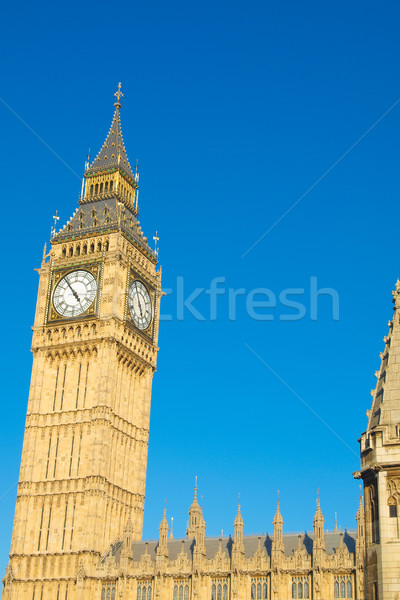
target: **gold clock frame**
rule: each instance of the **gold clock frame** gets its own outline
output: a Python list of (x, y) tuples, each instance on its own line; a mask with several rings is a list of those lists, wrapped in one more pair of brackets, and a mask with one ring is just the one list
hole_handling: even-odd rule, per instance
[[(156, 312), (156, 299), (157, 301), (156, 290), (148, 282), (148, 281), (141, 276), (134, 270), (131, 268), (129, 272), (127, 284), (125, 306), (125, 321), (137, 332), (145, 337), (149, 341), (153, 342), (154, 336), (154, 328)], [(139, 329), (134, 323), (129, 310), (128, 300), (129, 290), (133, 281), (140, 281), (145, 287), (149, 294), (152, 308), (152, 316), (151, 321), (147, 329)]]
[[(48, 301), (48, 306), (46, 322), (50, 323), (81, 320), (90, 319), (97, 315), (100, 296), (100, 288), (101, 265), (100, 261), (95, 263), (75, 265), (54, 270), (52, 274), (51, 283)], [(56, 311), (53, 305), (53, 295), (56, 287), (59, 282), (64, 276), (78, 270), (82, 270), (87, 271), (93, 275), (96, 281), (97, 287), (97, 291), (95, 299), (87, 310), (79, 316), (69, 317), (63, 317)]]

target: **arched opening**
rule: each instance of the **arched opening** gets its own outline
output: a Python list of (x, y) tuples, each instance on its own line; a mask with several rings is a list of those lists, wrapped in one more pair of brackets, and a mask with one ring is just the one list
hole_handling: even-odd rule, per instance
[(62, 250), (62, 258), (66, 258), (67, 254), (67, 252), (65, 248)]
[(87, 253), (87, 247), (86, 243), (83, 247), (83, 254), (86, 255)]

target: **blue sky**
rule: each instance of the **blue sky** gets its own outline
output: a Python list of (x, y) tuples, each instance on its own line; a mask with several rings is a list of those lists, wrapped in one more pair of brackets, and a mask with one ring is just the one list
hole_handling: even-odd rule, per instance
[[(37, 273), (56, 208), (64, 223), (76, 208), (86, 152), (97, 153), (109, 128), (117, 82), (123, 85), (122, 125), (129, 158), (140, 162), (140, 221), (149, 240), (159, 230), (163, 286), (174, 291), (163, 299), (163, 314), (175, 315), (160, 326), (158, 371), (154, 377), (144, 531), (145, 538), (156, 538), (165, 498), (177, 537), (184, 534), (196, 474), (203, 499), (208, 536), (231, 532), (240, 491), (246, 532), (271, 532), (278, 488), (286, 531), (311, 530), (318, 488), (327, 528), (333, 528), (335, 510), (341, 527), (353, 527), (359, 491), (351, 473), (359, 467), (357, 438), (364, 429), (388, 319), (392, 316), (391, 291), (399, 274), (398, 233), (400, 103), (381, 118), (399, 99), (399, 3), (351, 2), (156, 2), (150, 3), (9, 3), (2, 8), (0, 121), (1, 125), (3, 293), (0, 297), (3, 319), (1, 454), (0, 503), (0, 569), (4, 572), (9, 548), (31, 365), (30, 344), (37, 288)], [(224, 289), (269, 289), (277, 296), (289, 287), (306, 290), (295, 298), (303, 303), (307, 312), (301, 320), (283, 321), (281, 315), (296, 312), (281, 306), (258, 312), (274, 317), (266, 322), (249, 317), (244, 297), (238, 297), (236, 320), (228, 319), (228, 293), (217, 297), (217, 319), (209, 319), (209, 296), (202, 292), (194, 304), (207, 319), (198, 321), (185, 309), (182, 320), (176, 318), (176, 278), (183, 278), (185, 297), (197, 288), (208, 289), (214, 277), (225, 278)], [(339, 297), (339, 319), (333, 319), (331, 297), (319, 296), (317, 320), (310, 319), (310, 280), (315, 277), (319, 288), (333, 288)], [(376, 123), (369, 133), (275, 226), (280, 217)], [(243, 259), (243, 254), (272, 226), (271, 232)]]

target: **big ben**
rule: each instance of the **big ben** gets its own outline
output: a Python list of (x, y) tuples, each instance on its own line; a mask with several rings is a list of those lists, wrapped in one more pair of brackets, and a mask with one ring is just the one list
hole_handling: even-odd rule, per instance
[[(110, 130), (100, 151), (92, 163), (87, 165), (78, 208), (68, 222), (52, 236), (50, 252), (44, 254), (41, 266), (32, 344), (33, 363), (9, 564), (2, 598), (17, 600), (68, 600), (91, 597), (89, 581), (102, 554), (121, 533), (128, 522), (132, 540), (141, 540), (142, 532), (152, 381), (156, 367), (159, 306), (161, 284), (156, 252), (151, 249), (138, 221), (138, 175), (130, 166), (122, 136), (120, 116), (122, 94), (119, 86)], [(86, 580), (85, 586), (76, 585), (83, 572)]]

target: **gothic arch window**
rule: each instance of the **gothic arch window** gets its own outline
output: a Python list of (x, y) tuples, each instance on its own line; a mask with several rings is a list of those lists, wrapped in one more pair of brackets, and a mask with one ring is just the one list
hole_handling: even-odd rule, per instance
[(266, 600), (267, 598), (267, 585), (265, 582), (263, 585), (263, 600)]
[(92, 184), (90, 187), (90, 195), (92, 196), (93, 195), (93, 191), (94, 187)]
[(180, 585), (179, 588), (179, 600), (183, 600), (183, 585)]
[(302, 600), (303, 598), (303, 586), (302, 582), (299, 582), (298, 585), (298, 593), (297, 597)]
[(107, 240), (105, 243), (105, 251), (108, 251), (109, 249), (109, 243)]
[(105, 193), (109, 192), (108, 191), (108, 181), (106, 181), (105, 184)]
[(66, 258), (67, 252), (65, 248), (63, 248), (62, 253), (62, 258)]
[(90, 246), (90, 253), (93, 253), (95, 250), (95, 245), (93, 242)]
[(352, 584), (350, 580), (348, 580), (347, 585), (347, 598), (352, 598)]
[(334, 586), (334, 598), (339, 598), (339, 582), (336, 580), (335, 579)]
[(396, 517), (397, 517), (397, 506), (396, 499), (392, 496), (391, 496), (388, 501), (389, 509), (389, 517), (393, 518)]
[(253, 583), (251, 586), (251, 600), (255, 600), (256, 598), (256, 585)]
[(217, 593), (217, 600), (222, 600), (222, 588), (221, 584), (218, 584)]
[(106, 598), (107, 600), (111, 600), (111, 589), (109, 586), (107, 589), (107, 593)]
[(116, 589), (114, 585), (112, 588), (111, 600), (115, 600), (116, 593)]
[(152, 594), (152, 589), (150, 585), (148, 588), (147, 600), (151, 600)]
[(99, 253), (102, 249), (102, 245), (101, 242), (98, 242), (97, 246), (97, 250)]
[(95, 195), (99, 194), (98, 193), (98, 184), (95, 184)]
[(261, 583), (258, 583), (257, 586), (257, 600), (261, 600)]
[(304, 584), (304, 599), (308, 600), (309, 598), (309, 583), (306, 581)]
[(81, 249), (79, 245), (78, 245), (76, 249), (76, 255), (79, 256), (81, 252)]
[(141, 600), (141, 586), (138, 586), (137, 591), (137, 600)]
[(86, 255), (87, 253), (87, 245), (86, 243), (83, 247), (83, 254)]
[(73, 255), (73, 249), (74, 248), (70, 247), (69, 252), (69, 257), (72, 257)]
[(91, 212), (91, 216), (92, 218), (96, 217), (96, 211), (94, 208)]
[(103, 183), (100, 183), (100, 194), (102, 194), (103, 190)]
[(211, 600), (216, 600), (216, 586), (214, 583), (212, 586)]
[(110, 193), (113, 189), (113, 181), (110, 181), (110, 187), (109, 190), (110, 188)]
[(146, 586), (143, 586), (142, 591), (142, 600), (146, 600), (146, 593), (147, 591)]
[(341, 598), (345, 598), (346, 597), (345, 582), (342, 580), (340, 583), (340, 596)]
[(101, 600), (105, 600), (105, 596), (106, 592), (105, 588), (103, 585), (101, 596)]
[(292, 585), (292, 599), (296, 599), (297, 597), (297, 586), (295, 582), (293, 582)]
[(178, 586), (176, 585), (174, 586), (173, 595), (173, 600), (178, 600)]
[(189, 586), (187, 585), (185, 585), (184, 596), (184, 600), (189, 600)]
[(223, 589), (223, 600), (227, 600), (227, 584), (224, 584)]

